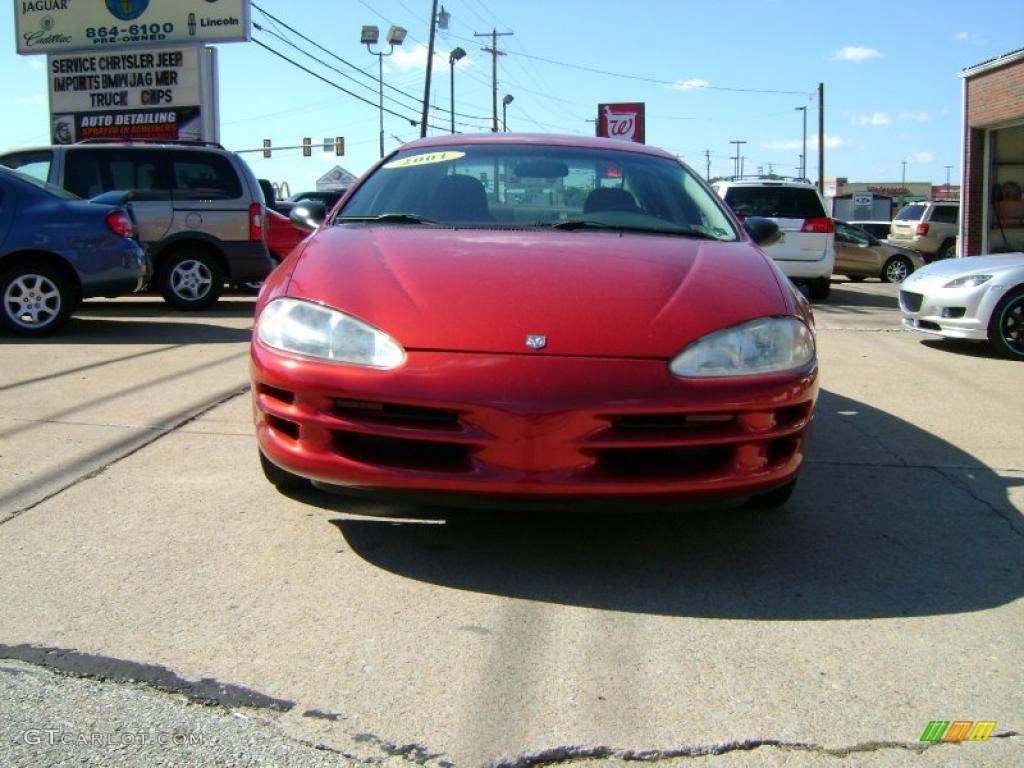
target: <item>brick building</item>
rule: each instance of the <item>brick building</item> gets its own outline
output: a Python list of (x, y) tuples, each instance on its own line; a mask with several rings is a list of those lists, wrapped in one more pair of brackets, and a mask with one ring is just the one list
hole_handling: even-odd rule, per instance
[(963, 80), (963, 162), (962, 205), (960, 231), (960, 256), (995, 252), (1024, 251), (1024, 108), (1024, 48), (968, 68), (959, 73)]

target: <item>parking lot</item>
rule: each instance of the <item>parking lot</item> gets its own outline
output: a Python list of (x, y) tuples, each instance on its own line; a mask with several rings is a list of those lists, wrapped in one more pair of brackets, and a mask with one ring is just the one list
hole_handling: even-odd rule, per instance
[[(0, 389), (0, 606), (0, 679), (5, 691), (50, 684), (64, 709), (36, 711), (7, 695), (2, 764), (135, 764), (131, 747), (31, 744), (22, 733), (54, 724), (73, 733), (168, 726), (160, 699), (198, 718), (187, 727), (208, 737), (203, 745), (164, 747), (149, 764), (215, 765), (213, 741), (231, 745), (233, 765), (392, 763), (529, 766), (571, 759), (612, 765), (633, 759), (771, 765), (1019, 765), (1024, 763), (1024, 448), (1023, 367), (976, 346), (931, 340), (900, 328), (896, 285), (834, 282), (830, 301), (815, 305), (822, 387), (808, 461), (792, 501), (779, 513), (729, 509), (544, 515), (488, 512), (454, 517), (312, 493), (283, 496), (261, 477), (251, 421), (247, 360), (253, 298), (233, 295), (209, 312), (179, 313), (154, 296), (89, 301), (57, 336), (39, 341), (4, 336)], [(932, 720), (997, 721), (987, 742), (923, 745), (919, 737)], [(90, 711), (74, 708), (82, 684), (122, 692), (121, 704)], [(294, 762), (257, 755), (245, 745), (265, 739), (294, 751)]]

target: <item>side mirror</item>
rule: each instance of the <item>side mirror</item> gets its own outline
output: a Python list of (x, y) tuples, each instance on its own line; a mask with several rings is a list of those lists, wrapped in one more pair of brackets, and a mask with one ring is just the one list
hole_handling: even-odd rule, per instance
[(777, 223), (770, 219), (759, 217), (749, 217), (745, 219), (743, 224), (744, 228), (755, 244), (765, 246), (770, 245), (780, 240), (782, 236)]
[(327, 212), (325, 207), (322, 203), (314, 201), (305, 201), (294, 206), (289, 213), (289, 218), (292, 224), (304, 232), (312, 232), (320, 226), (326, 217)]

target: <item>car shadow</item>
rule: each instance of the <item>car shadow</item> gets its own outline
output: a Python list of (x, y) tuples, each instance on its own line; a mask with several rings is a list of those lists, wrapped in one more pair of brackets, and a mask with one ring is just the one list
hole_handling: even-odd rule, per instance
[(1019, 361), (1012, 360), (997, 353), (989, 343), (965, 340), (929, 337), (920, 340), (923, 345), (938, 351), (978, 358), (1002, 361), (1009, 365), (1019, 365)]
[(155, 344), (159, 345), (239, 343), (250, 341), (252, 333), (251, 324), (239, 328), (224, 326), (223, 319), (252, 319), (255, 300), (234, 300), (220, 303), (207, 310), (188, 312), (177, 310), (156, 299), (142, 300), (90, 300), (84, 303), (61, 328), (51, 335), (42, 337), (20, 337), (6, 332), (1, 336), (4, 344), (41, 345), (82, 344)]
[[(566, 605), (668, 616), (781, 620), (857, 619), (961, 613), (1002, 605), (1024, 596), (1024, 521), (1007, 496), (1014, 480), (1000, 476), (964, 451), (890, 414), (833, 393), (822, 392), (808, 459), (795, 495), (784, 510), (770, 512), (739, 509), (652, 511), (630, 508), (601, 514), (476, 512), (380, 505), (311, 491), (294, 495), (311, 504), (348, 515), (330, 519), (355, 554), (374, 566), (405, 577), (456, 589)], [(391, 519), (371, 518), (386, 508)]]
[[(897, 295), (888, 295), (862, 291), (850, 288), (853, 283), (833, 283), (828, 301), (814, 303), (814, 311), (827, 310), (831, 307), (847, 309), (855, 308), (886, 309), (900, 311)], [(879, 282), (865, 283), (877, 289)]]

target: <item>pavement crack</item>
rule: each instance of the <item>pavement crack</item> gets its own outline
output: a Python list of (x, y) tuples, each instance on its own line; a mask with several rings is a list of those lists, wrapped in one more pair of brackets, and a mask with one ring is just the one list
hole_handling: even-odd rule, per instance
[(1024, 525), (1021, 521), (1021, 517), (1016, 511), (1003, 509), (977, 493), (975, 488), (961, 477), (941, 467), (932, 467), (931, 469), (945, 479), (949, 484), (962, 491), (998, 517), (1006, 522), (1009, 527), (1016, 535), (1024, 537)]
[(194, 703), (231, 708), (244, 707), (286, 712), (294, 708), (294, 702), (269, 696), (238, 685), (222, 683), (212, 678), (204, 678), (198, 681), (185, 680), (165, 667), (79, 652), (75, 650), (25, 644), (13, 645), (0, 644), (0, 658), (19, 661), (73, 677), (123, 684), (139, 684), (162, 692), (183, 695)]
[[(623, 761), (652, 762), (675, 759), (719, 756), (735, 752), (751, 751), (763, 748), (773, 748), (785, 751), (804, 752), (843, 759), (857, 753), (880, 752), (886, 750), (920, 752), (956, 742), (909, 742), (874, 740), (832, 747), (810, 742), (764, 738), (727, 742), (709, 745), (697, 745), (668, 749), (632, 750), (618, 750), (608, 747), (560, 746), (532, 753), (522, 754), (512, 759), (491, 763), (489, 768), (530, 768), (574, 761), (614, 759)], [(991, 734), (990, 738), (1012, 738), (1020, 735), (1015, 730)]]
[[(248, 383), (243, 386), (234, 388), (218, 393), (198, 407), (194, 406), (186, 408), (173, 415), (168, 426), (155, 430), (146, 430), (136, 439), (139, 432), (133, 429), (127, 440), (123, 441), (116, 447), (127, 446), (123, 452), (117, 452), (104, 462), (89, 468), (44, 496), (6, 514), (0, 521), (1, 526), (38, 507), (46, 502), (83, 482), (94, 478), (102, 474), (108, 469), (167, 436), (177, 432), (216, 408), (248, 392), (250, 387)], [(102, 459), (102, 454), (95, 458)]]

